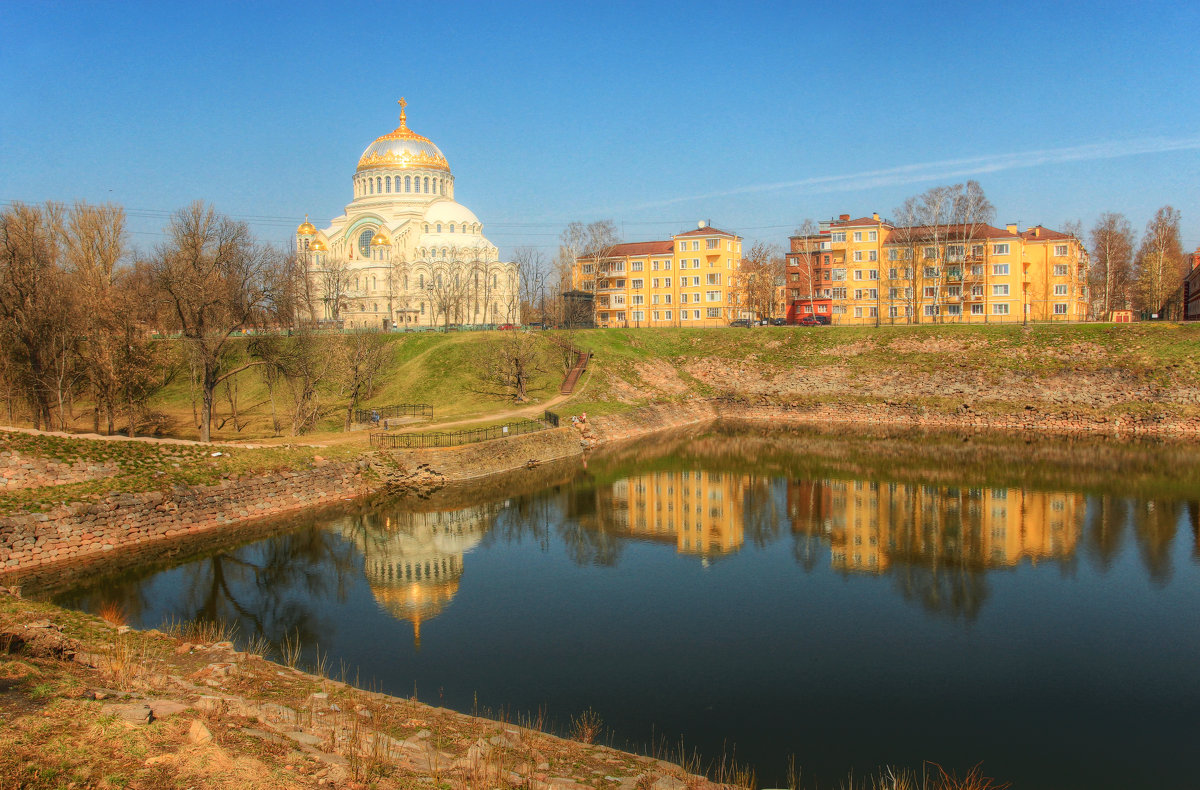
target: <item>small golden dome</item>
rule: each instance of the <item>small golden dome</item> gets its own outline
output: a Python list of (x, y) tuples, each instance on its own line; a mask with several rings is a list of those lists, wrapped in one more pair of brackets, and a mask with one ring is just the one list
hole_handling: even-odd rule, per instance
[(315, 235), (317, 229), (309, 222), (307, 214), (305, 220), (298, 228), (296, 233), (299, 235)]
[(318, 252), (322, 252), (327, 251), (325, 244), (319, 239), (315, 239), (311, 244), (309, 248), (311, 251)]
[(380, 246), (384, 247), (391, 246), (391, 242), (381, 229), (375, 233), (370, 242), (371, 246)]

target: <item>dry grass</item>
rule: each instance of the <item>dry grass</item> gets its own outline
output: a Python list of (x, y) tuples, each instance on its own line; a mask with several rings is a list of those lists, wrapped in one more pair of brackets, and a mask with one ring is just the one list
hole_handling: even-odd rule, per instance
[(593, 709), (589, 707), (577, 716), (571, 718), (570, 735), (571, 739), (587, 744), (594, 743), (603, 730), (603, 721), (600, 715)]
[(237, 624), (220, 621), (198, 620), (178, 621), (173, 617), (163, 623), (159, 630), (172, 637), (180, 640), (202, 644), (212, 644), (220, 642), (233, 642), (237, 634)]
[(127, 624), (127, 616), (123, 606), (115, 602), (107, 602), (100, 607), (98, 614), (103, 620), (111, 625), (118, 626), (122, 626)]

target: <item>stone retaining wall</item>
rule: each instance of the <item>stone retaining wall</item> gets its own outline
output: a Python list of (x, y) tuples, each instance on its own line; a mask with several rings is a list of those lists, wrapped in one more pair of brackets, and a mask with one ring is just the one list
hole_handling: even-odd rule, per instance
[(922, 407), (897, 402), (868, 406), (836, 403), (793, 406), (728, 402), (716, 402), (714, 411), (720, 418), (777, 424), (811, 424), (815, 425), (858, 424), (907, 425), (917, 427), (1036, 432), (1054, 434), (1093, 434), (1154, 436), (1168, 438), (1193, 439), (1200, 437), (1200, 418), (1156, 419), (1145, 417), (1108, 418), (1083, 415), (1061, 410), (1047, 411), (1031, 406), (1017, 414), (990, 414), (964, 409), (952, 414), (930, 412)]
[(79, 460), (70, 463), (42, 457), (23, 454), (15, 450), (0, 451), (0, 488), (8, 490), (68, 484), (110, 477), (119, 473), (120, 467), (114, 463)]
[(582, 434), (588, 446), (634, 439), (662, 431), (695, 426), (704, 426), (718, 419), (718, 412), (711, 401), (695, 401), (690, 403), (650, 406), (624, 413), (590, 418), (586, 426), (582, 426)]
[(358, 463), (325, 463), (317, 468), (223, 481), (212, 486), (178, 487), (170, 491), (112, 495), (98, 502), (65, 504), (45, 513), (27, 513), (0, 517), (0, 573), (62, 561), (84, 559), (97, 554), (225, 527), (239, 522), (338, 501), (362, 493), (364, 485)]

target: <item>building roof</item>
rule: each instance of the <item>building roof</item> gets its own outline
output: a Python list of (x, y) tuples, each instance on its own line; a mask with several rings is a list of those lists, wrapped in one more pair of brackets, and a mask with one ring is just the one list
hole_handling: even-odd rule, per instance
[(891, 224), (884, 220), (874, 217), (861, 217), (863, 218), (843, 220), (840, 219), (829, 222), (831, 227), (846, 227), (864, 225), (875, 226)]
[(674, 235), (673, 238), (688, 236), (722, 235), (731, 237), (738, 238), (736, 234), (710, 226), (695, 229)]
[[(1040, 226), (1036, 226), (1018, 234), (1027, 241), (1053, 241), (1068, 240), (1074, 238), (1072, 235), (1053, 230)], [(1040, 234), (1035, 234), (1035, 229), (1040, 229)]]
[[(649, 255), (670, 255), (674, 249), (673, 241), (648, 241), (642, 242), (619, 243), (606, 250), (604, 257), (608, 258), (627, 257), (637, 257)], [(579, 260), (593, 260), (598, 256), (592, 255), (580, 255)]]
[(979, 241), (996, 238), (1013, 238), (1021, 235), (991, 225), (975, 224), (959, 224), (955, 225), (929, 226), (896, 226), (897, 233), (887, 240), (886, 244), (896, 244), (921, 241), (935, 237), (944, 242), (967, 241)]

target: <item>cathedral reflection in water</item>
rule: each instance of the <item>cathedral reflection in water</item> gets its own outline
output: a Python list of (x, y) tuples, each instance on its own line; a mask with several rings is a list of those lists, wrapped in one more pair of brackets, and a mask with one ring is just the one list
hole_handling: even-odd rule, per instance
[(452, 511), (404, 511), (368, 514), (345, 519), (338, 528), (343, 536), (354, 543), (362, 554), (367, 581), (379, 605), (395, 618), (412, 622), (415, 644), (419, 648), (421, 623), (437, 616), (450, 604), (458, 590), (464, 564), (464, 555), (477, 545), (490, 528), (503, 503), (491, 503)]

